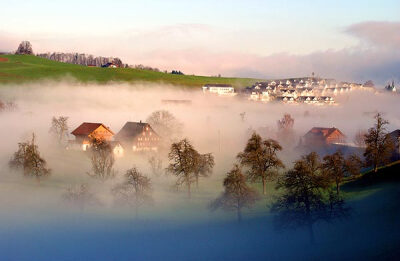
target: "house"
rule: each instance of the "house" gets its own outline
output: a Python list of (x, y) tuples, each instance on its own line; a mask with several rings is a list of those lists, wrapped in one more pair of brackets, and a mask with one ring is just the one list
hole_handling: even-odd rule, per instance
[(201, 88), (203, 89), (203, 93), (211, 93), (215, 94), (228, 96), (232, 96), (236, 95), (235, 90), (230, 84), (206, 84)]
[(140, 122), (127, 122), (117, 134), (116, 133), (115, 139), (119, 141), (125, 148), (132, 148), (132, 151), (156, 151), (158, 150), (161, 138), (157, 134), (148, 123), (144, 123)]
[(107, 141), (111, 141), (111, 140), (114, 135), (114, 134), (110, 129), (110, 128), (101, 123), (94, 123), (84, 122), (78, 127), (73, 131), (71, 132), (75, 137), (75, 141), (70, 142), (76, 144), (74, 145), (79, 145), (83, 151), (86, 151), (90, 145), (90, 140), (94, 138), (97, 139), (103, 139)]
[(306, 147), (324, 146), (337, 143), (344, 143), (346, 139), (346, 136), (338, 129), (334, 127), (330, 128), (314, 127), (302, 137), (301, 142), (300, 140), (301, 145), (308, 146)]
[(398, 129), (388, 134), (389, 136), (392, 140), (394, 147), (394, 156), (395, 160), (396, 160), (400, 159), (400, 129)]
[(113, 152), (116, 157), (120, 157), (124, 156), (124, 149), (122, 145), (119, 141), (111, 141), (109, 142), (111, 147), (111, 148)]
[(261, 94), (259, 92), (253, 91), (249, 97), (249, 100), (258, 101), (261, 99)]

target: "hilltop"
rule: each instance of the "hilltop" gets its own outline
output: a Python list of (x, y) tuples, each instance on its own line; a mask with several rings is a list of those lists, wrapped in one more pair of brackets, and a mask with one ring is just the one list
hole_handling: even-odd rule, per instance
[(13, 83), (28, 83), (43, 80), (59, 80), (65, 77), (72, 77), (80, 82), (87, 83), (91, 82), (100, 83), (116, 82), (143, 83), (163, 83), (195, 88), (200, 87), (208, 83), (218, 83), (231, 84), (235, 87), (240, 88), (251, 85), (260, 80), (248, 78), (236, 78), (214, 77), (186, 75), (180, 75), (130, 68), (112, 68), (90, 67), (54, 61), (31, 55), (0, 55), (0, 84)]

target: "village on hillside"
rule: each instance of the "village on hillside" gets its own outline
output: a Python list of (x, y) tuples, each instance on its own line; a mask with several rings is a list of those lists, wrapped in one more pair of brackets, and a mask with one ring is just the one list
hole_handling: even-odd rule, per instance
[(303, 104), (326, 105), (336, 104), (335, 96), (348, 93), (354, 90), (361, 90), (374, 91), (375, 89), (372, 81), (368, 81), (364, 84), (345, 82), (339, 82), (334, 79), (326, 79), (315, 77), (313, 72), (312, 77), (292, 78), (275, 80), (271, 80), (263, 82), (258, 82), (243, 89), (237, 90), (231, 85), (227, 84), (205, 84), (202, 88), (203, 92), (215, 94), (222, 96), (238, 96), (252, 101), (261, 102), (280, 102), (296, 104), (303, 103)]

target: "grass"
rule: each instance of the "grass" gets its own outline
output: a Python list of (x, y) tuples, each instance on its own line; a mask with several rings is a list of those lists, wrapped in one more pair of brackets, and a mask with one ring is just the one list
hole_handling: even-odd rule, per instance
[(372, 169), (366, 172), (359, 176), (346, 181), (341, 187), (342, 190), (345, 194), (345, 198), (354, 198), (352, 197), (362, 198), (368, 196), (381, 190), (388, 186), (397, 186), (397, 183), (400, 182), (400, 161), (397, 161), (382, 167), (380, 167), (376, 174)]
[(111, 82), (148, 83), (161, 83), (177, 85), (192, 88), (198, 88), (207, 83), (220, 83), (231, 84), (235, 87), (240, 88), (253, 84), (260, 79), (242, 78), (232, 78), (183, 75), (175, 75), (167, 73), (158, 72), (128, 68), (110, 68), (90, 67), (58, 62), (30, 55), (0, 55), (0, 84), (13, 83), (26, 83), (44, 80), (60, 80), (66, 77), (73, 77), (79, 82), (88, 83), (92, 82), (105, 84)]

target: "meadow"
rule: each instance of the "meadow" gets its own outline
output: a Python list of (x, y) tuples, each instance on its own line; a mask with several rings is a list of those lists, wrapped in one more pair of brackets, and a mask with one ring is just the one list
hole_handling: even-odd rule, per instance
[(257, 79), (245, 78), (233, 78), (184, 75), (176, 75), (168, 73), (128, 68), (111, 68), (89, 67), (58, 62), (30, 55), (0, 55), (0, 84), (9, 83), (30, 83), (41, 80), (59, 80), (68, 77), (78, 82), (89, 83), (88, 82), (105, 84), (111, 82), (148, 83), (169, 84), (187, 88), (199, 88), (205, 84), (210, 83), (218, 83), (231, 84), (235, 87), (243, 87), (251, 85), (257, 81)]

